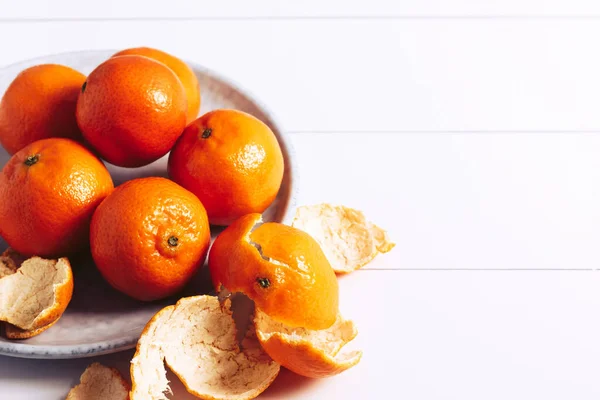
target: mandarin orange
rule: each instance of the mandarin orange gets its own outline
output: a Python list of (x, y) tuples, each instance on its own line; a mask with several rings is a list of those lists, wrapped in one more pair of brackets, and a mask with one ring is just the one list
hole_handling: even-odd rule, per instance
[(16, 251), (22, 254), (49, 257), (61, 256), (70, 254), (88, 246), (90, 221), (97, 206), (113, 189), (113, 183), (110, 175), (103, 163), (87, 149), (75, 141), (61, 138), (51, 138), (34, 142), (17, 152), (3, 168), (0, 177), (0, 236)]
[(23, 71), (13, 80), (0, 101), (0, 142), (9, 154), (13, 154), (34, 141), (52, 137), (61, 137), (82, 140), (81, 133), (77, 125), (75, 114), (77, 100), (81, 87), (85, 80), (85, 75), (69, 67), (55, 64), (44, 64), (28, 68)]
[(255, 302), (256, 308), (275, 320), (293, 327), (303, 327), (309, 329), (326, 329), (335, 322), (338, 314), (338, 302), (339, 292), (337, 278), (326, 257), (316, 241), (306, 233), (295, 228), (281, 224), (269, 222), (256, 227), (261, 220), (260, 214), (249, 214), (238, 219), (221, 233), (214, 242), (209, 257), (209, 266), (215, 290), (219, 291), (223, 288), (231, 292), (241, 292)]
[(206, 208), (211, 224), (227, 225), (242, 216), (251, 213), (261, 213), (273, 202), (280, 188), (284, 171), (284, 162), (282, 152), (276, 137), (269, 127), (258, 119), (246, 113), (235, 110), (216, 110), (208, 113), (188, 125), (170, 153), (168, 166), (169, 176), (175, 181), (195, 194), (203, 203)]
[(160, 299), (176, 293), (188, 282), (205, 260), (210, 240), (210, 232), (206, 212), (201, 202), (191, 193), (170, 180), (163, 178), (152, 177), (131, 180), (117, 187), (114, 191), (98, 208), (93, 217), (90, 232), (90, 240), (93, 259), (104, 278), (116, 289), (134, 298), (145, 301)]
[(197, 78), (193, 70), (182, 60), (174, 56), (163, 51), (147, 47), (140, 47), (136, 48), (132, 48), (121, 51), (112, 56), (131, 55), (139, 55), (148, 57), (164, 64), (172, 70), (178, 77), (183, 85), (186, 93), (187, 103), (187, 121), (188, 123), (197, 118), (201, 103), (200, 86)]
[(165, 155), (172, 147), (185, 128), (187, 103), (184, 89), (179, 79), (172, 70), (163, 64), (147, 57), (130, 55), (111, 58), (96, 68), (88, 77), (82, 88), (77, 105), (76, 113), (77, 121), (85, 139), (93, 146), (104, 159), (113, 164), (124, 167), (136, 167), (145, 165)]

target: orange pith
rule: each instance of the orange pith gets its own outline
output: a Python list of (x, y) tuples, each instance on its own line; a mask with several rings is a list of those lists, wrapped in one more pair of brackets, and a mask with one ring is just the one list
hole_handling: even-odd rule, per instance
[(13, 249), (22, 254), (52, 257), (67, 255), (87, 246), (90, 222), (93, 212), (98, 205), (113, 189), (113, 183), (109, 173), (101, 161), (82, 145), (69, 139), (52, 138), (37, 141), (17, 152), (4, 167), (0, 176), (0, 235)]
[(205, 205), (211, 224), (227, 225), (242, 216), (251, 213), (261, 213), (273, 202), (281, 185), (284, 169), (283, 156), (276, 137), (267, 125), (251, 115), (235, 110), (215, 110), (204, 115), (188, 125), (170, 153), (168, 169), (169, 175), (173, 180), (194, 193)]
[(107, 281), (115, 288), (136, 299), (149, 301), (166, 297), (179, 291), (202, 265), (206, 256), (210, 239), (209, 227), (205, 209), (200, 201), (192, 194), (173, 182), (163, 178), (140, 178), (125, 183), (117, 188), (98, 208), (92, 220), (90, 239), (93, 258), (98, 268)]
[(258, 214), (249, 214), (237, 220), (221, 233), (214, 242), (209, 258), (209, 265), (214, 286), (218, 291), (223, 287), (232, 292), (242, 292), (255, 302), (257, 308), (274, 319), (291, 326), (304, 327), (311, 329), (326, 329), (335, 322), (338, 312), (338, 284), (335, 274), (318, 244), (307, 234), (294, 228), (278, 223), (265, 223), (250, 232), (262, 217)]
[(197, 118), (201, 103), (200, 88), (198, 80), (192, 69), (184, 62), (178, 58), (163, 51), (146, 47), (139, 47), (120, 51), (112, 56), (131, 55), (139, 55), (151, 58), (164, 64), (171, 69), (175, 73), (182, 83), (186, 93), (187, 103), (187, 121), (188, 123)]
[(34, 141), (52, 137), (60, 137), (83, 140), (75, 118), (75, 108), (80, 89), (86, 77), (79, 72), (66, 66), (54, 64), (44, 64), (28, 68), (23, 71), (15, 78), (6, 91), (0, 103), (0, 142), (9, 154), (13, 154)]

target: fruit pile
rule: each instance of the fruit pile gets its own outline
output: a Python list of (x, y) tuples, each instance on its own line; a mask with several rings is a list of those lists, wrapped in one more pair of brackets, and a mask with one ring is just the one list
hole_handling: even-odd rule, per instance
[[(160, 399), (168, 389), (165, 362), (182, 380), (190, 392), (202, 398), (247, 399), (258, 396), (276, 378), (280, 365), (307, 377), (332, 376), (360, 362), (361, 351), (341, 353), (342, 347), (356, 336), (356, 327), (339, 314), (337, 273), (348, 273), (394, 247), (385, 231), (368, 221), (361, 212), (342, 206), (321, 205), (300, 207), (291, 226), (262, 220), (261, 214), (271, 205), (280, 190), (285, 161), (276, 137), (267, 124), (244, 112), (227, 109), (213, 110), (197, 118), (201, 102), (199, 83), (192, 69), (179, 59), (156, 49), (138, 48), (118, 52), (86, 76), (64, 65), (39, 65), (26, 69), (15, 78), (0, 101), (0, 143), (12, 156), (0, 174), (0, 236), (11, 246), (0, 258), (0, 316), (7, 339), (25, 339), (41, 333), (58, 321), (70, 302), (74, 283), (69, 260), (81, 253), (89, 252), (102, 276), (115, 289), (139, 301), (154, 301), (178, 294), (204, 264), (209, 250), (212, 226), (227, 226), (213, 243), (208, 261), (216, 296), (189, 296), (155, 314), (144, 330), (131, 366), (131, 399)], [(116, 187), (103, 161), (124, 168), (139, 168), (168, 155), (168, 177), (135, 178)], [(246, 302), (253, 310), (248, 322), (240, 325), (233, 320), (232, 304)], [(93, 383), (94, 373), (116, 378), (115, 387), (127, 393), (118, 375), (97, 365), (83, 376)], [(83, 378), (76, 393), (91, 392)]]

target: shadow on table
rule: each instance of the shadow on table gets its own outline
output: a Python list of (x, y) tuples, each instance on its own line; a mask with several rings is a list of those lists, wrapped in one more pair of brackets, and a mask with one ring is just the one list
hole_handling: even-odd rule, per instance
[(261, 398), (272, 399), (281, 399), (300, 394), (310, 389), (311, 386), (317, 385), (319, 380), (304, 377), (296, 374), (282, 367), (280, 373), (272, 384), (261, 396)]

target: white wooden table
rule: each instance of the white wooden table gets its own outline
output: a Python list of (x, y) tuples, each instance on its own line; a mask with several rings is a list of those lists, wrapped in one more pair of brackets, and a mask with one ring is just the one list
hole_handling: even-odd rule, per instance
[[(160, 48), (207, 66), (233, 78), (261, 97), (279, 116), (297, 148), (301, 177), (300, 202), (304, 204), (325, 201), (353, 206), (390, 231), (398, 246), (362, 270), (340, 279), (342, 312), (357, 322), (360, 332), (355, 345), (365, 351), (359, 366), (332, 379), (313, 381), (284, 372), (263, 398), (460, 400), (505, 399), (600, 399), (600, 199), (600, 4), (595, 0), (481, 0), (325, 1), (279, 2), (275, 0), (218, 2), (214, 1), (147, 1), (57, 2), (0, 0), (0, 65), (50, 53), (145, 45)], [(0, 357), (0, 399), (62, 399), (91, 359), (39, 361)], [(126, 372), (132, 351), (93, 359)], [(177, 399), (189, 398), (176, 389)]]

